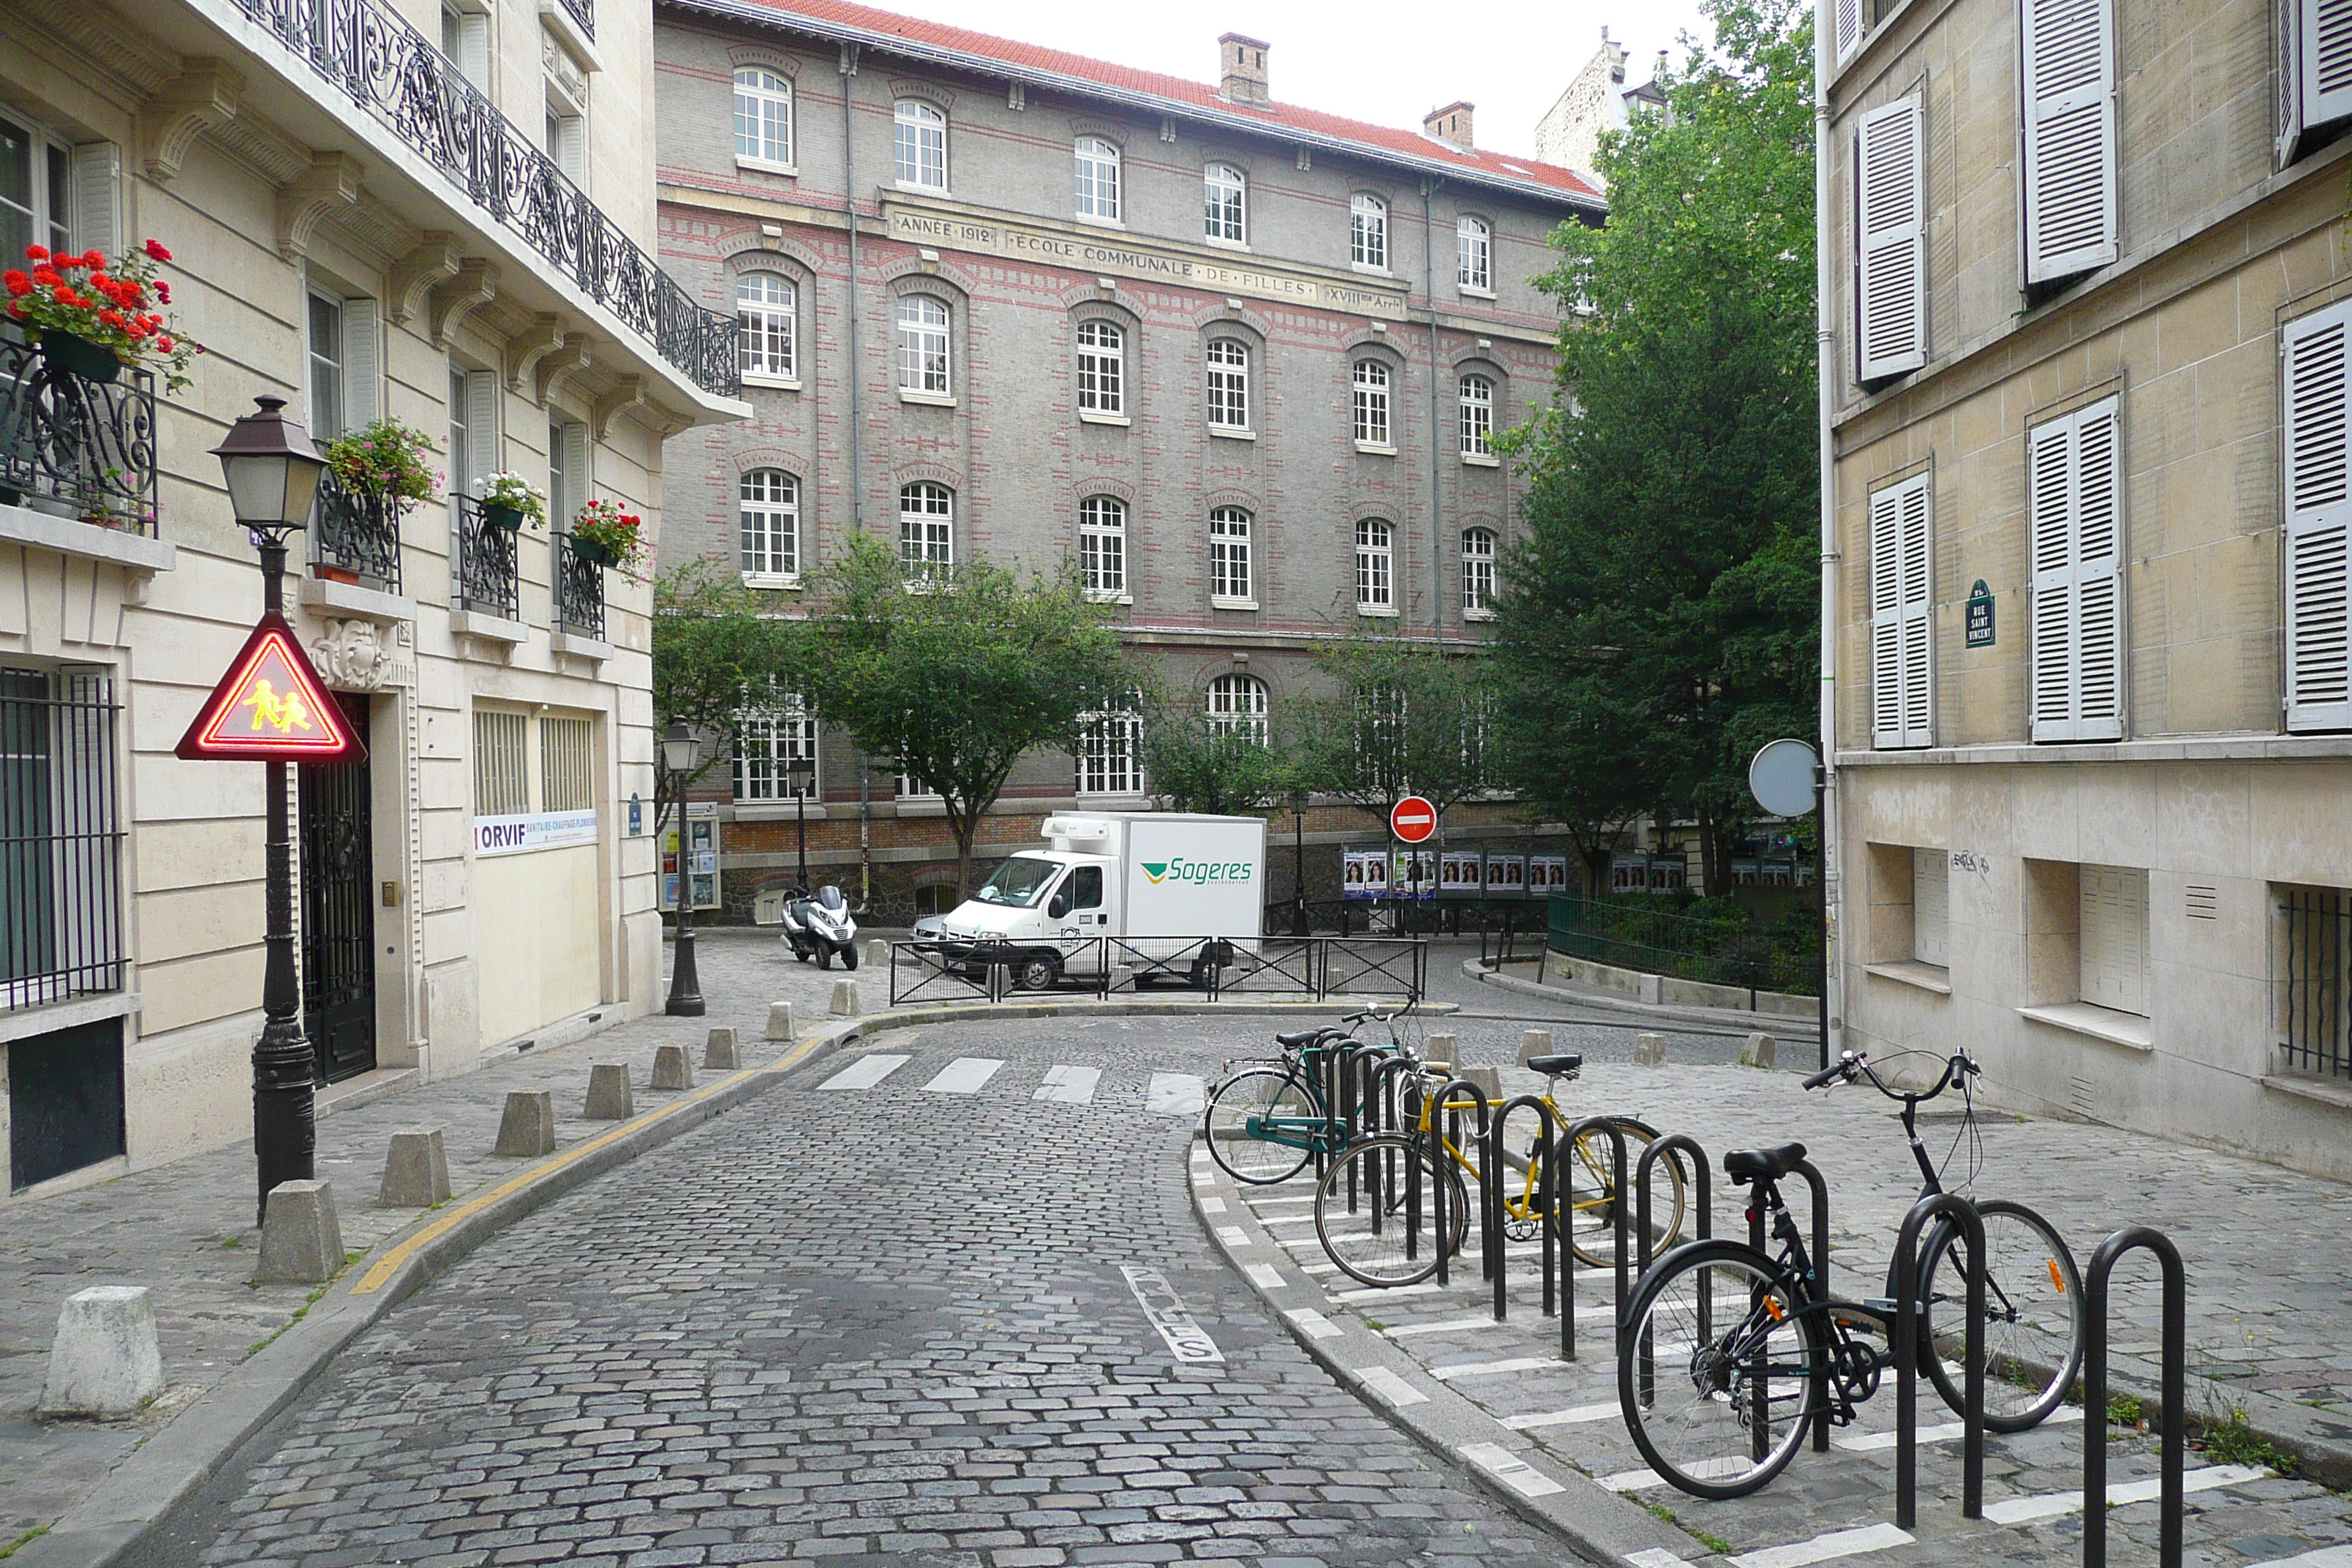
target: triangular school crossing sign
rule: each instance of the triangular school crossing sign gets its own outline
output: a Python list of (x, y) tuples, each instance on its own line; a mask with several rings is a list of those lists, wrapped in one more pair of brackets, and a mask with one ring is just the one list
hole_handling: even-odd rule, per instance
[(289, 761), (325, 763), (362, 761), (366, 751), (339, 701), (324, 687), (287, 622), (278, 615), (266, 613), (178, 745), (175, 753), (185, 760)]

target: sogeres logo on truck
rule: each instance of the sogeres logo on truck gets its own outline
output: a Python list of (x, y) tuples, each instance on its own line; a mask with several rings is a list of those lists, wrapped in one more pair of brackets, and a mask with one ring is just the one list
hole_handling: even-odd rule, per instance
[(1168, 882), (1200, 884), (1254, 880), (1255, 868), (1251, 862), (1207, 861), (1176, 857), (1163, 862), (1139, 862), (1149, 880), (1154, 887)]

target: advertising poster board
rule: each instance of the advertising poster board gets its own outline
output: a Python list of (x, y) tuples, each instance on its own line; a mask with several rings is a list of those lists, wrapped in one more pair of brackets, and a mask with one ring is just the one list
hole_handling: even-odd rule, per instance
[(1343, 897), (1351, 900), (1384, 899), (1389, 894), (1388, 853), (1385, 849), (1349, 849), (1343, 850)]
[(1439, 856), (1439, 894), (1442, 899), (1476, 899), (1483, 895), (1483, 855), (1476, 851), (1445, 850)]
[[(716, 802), (689, 802), (687, 806), (686, 825), (693, 880), (694, 907), (698, 910), (718, 909), (720, 903), (719, 862), (719, 833)], [(661, 836), (661, 908), (673, 910), (677, 906), (679, 869), (679, 825), (674, 816)]]
[(1399, 899), (1426, 900), (1434, 897), (1437, 882), (1437, 855), (1429, 849), (1401, 849), (1393, 852), (1391, 896)]
[(1488, 855), (1485, 859), (1486, 890), (1488, 897), (1517, 898), (1526, 896), (1526, 858), (1522, 856)]
[(1548, 898), (1551, 893), (1568, 891), (1568, 861), (1565, 856), (1540, 855), (1528, 857), (1527, 871), (1527, 892), (1529, 897)]

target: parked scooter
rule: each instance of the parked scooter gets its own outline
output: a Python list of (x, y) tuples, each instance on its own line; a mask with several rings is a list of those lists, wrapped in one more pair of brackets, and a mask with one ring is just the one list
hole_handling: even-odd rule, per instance
[(846, 969), (857, 968), (856, 926), (838, 886), (825, 885), (810, 897), (804, 890), (784, 903), (782, 922), (782, 939), (800, 962), (814, 961), (820, 969), (829, 969), (836, 956)]

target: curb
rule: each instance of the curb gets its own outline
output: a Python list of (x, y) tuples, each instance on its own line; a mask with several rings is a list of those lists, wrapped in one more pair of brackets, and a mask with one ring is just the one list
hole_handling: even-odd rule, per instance
[[(1816, 1020), (1787, 1015), (1676, 1006), (1580, 992), (1570, 992), (1485, 969), (1476, 959), (1465, 960), (1461, 968), (1465, 977), (1517, 994), (1538, 996), (1562, 1005), (1582, 1005), (1668, 1022), (1711, 1026), (1728, 1035), (1741, 1036), (1759, 1030), (1782, 1037), (1817, 1042), (1821, 1035)], [(1752, 1025), (1738, 1020), (1756, 1020)]]

